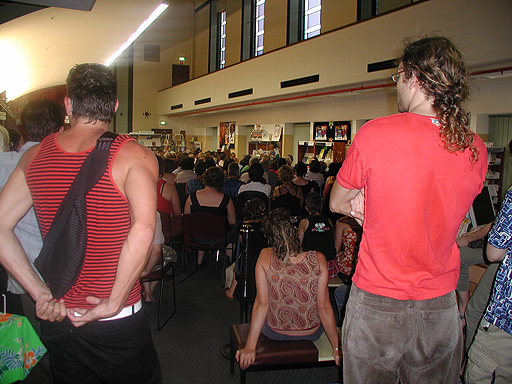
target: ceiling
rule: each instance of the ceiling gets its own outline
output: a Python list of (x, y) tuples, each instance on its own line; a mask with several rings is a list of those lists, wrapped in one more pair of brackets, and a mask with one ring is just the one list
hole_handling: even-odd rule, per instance
[(70, 68), (78, 63), (91, 62), (104, 63), (110, 55), (118, 49), (159, 4), (161, 0), (33, 0), (25, 1), (0, 1), (0, 51), (2, 55), (0, 62), (0, 93), (6, 90), (8, 101), (27, 93), (52, 86), (63, 84)]

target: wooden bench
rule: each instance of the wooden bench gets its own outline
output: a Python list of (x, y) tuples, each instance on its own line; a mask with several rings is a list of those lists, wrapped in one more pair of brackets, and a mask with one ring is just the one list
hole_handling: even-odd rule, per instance
[[(332, 348), (325, 333), (318, 340), (314, 342), (306, 340), (296, 341), (280, 341), (272, 340), (261, 334), (258, 340), (256, 350), (256, 358), (253, 364), (245, 370), (240, 369), (240, 384), (246, 384), (246, 372), (251, 371), (261, 371), (279, 369), (292, 369), (318, 367), (329, 366), (335, 364), (332, 354)], [(236, 324), (231, 326), (230, 335), (231, 352), (230, 355), (230, 373), (234, 374), (235, 356), (237, 350), (244, 347), (249, 333), (250, 324)], [(341, 368), (338, 368), (338, 380), (342, 380)]]

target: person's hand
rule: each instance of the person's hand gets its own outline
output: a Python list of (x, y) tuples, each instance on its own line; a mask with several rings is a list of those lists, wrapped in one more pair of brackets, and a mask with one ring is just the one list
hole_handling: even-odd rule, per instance
[(245, 349), (238, 350), (236, 353), (235, 357), (240, 366), (241, 369), (244, 370), (248, 368), (255, 360), (255, 357), (256, 353), (254, 349), (244, 348)]
[[(90, 322), (111, 317), (116, 315), (120, 310), (111, 308), (108, 299), (100, 299), (93, 296), (89, 296), (85, 298), (88, 303), (96, 305), (94, 308), (90, 309), (79, 308), (67, 309), (67, 315), (70, 320), (75, 327), (80, 327)], [(76, 315), (77, 312), (80, 315)]]
[(364, 199), (364, 189), (361, 189), (357, 195), (350, 201), (351, 207), (351, 213), (350, 211), (351, 216), (355, 218), (357, 222), (361, 225), (363, 225), (364, 219), (364, 212), (365, 208)]
[(36, 314), (38, 318), (52, 322), (56, 321), (61, 322), (66, 316), (66, 308), (65, 304), (63, 300), (58, 301), (54, 299), (50, 292), (47, 292), (40, 294), (36, 301)]
[(456, 242), (459, 248), (461, 248), (467, 246), (469, 244), (469, 240), (467, 236), (463, 235), (456, 239)]
[(342, 357), (341, 349), (338, 348), (333, 350), (333, 356), (335, 360), (335, 364), (338, 366), (341, 366), (341, 355)]

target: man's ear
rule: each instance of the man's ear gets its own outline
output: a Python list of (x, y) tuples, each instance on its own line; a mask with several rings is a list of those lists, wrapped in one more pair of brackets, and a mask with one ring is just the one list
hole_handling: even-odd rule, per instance
[(71, 99), (67, 97), (64, 97), (64, 104), (66, 111), (67, 116), (71, 116), (73, 109), (73, 105)]
[(119, 105), (119, 101), (120, 100), (116, 99), (115, 108), (115, 113), (118, 109)]

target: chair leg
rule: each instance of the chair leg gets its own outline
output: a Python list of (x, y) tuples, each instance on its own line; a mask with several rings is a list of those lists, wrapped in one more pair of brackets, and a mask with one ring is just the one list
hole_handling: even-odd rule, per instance
[(179, 282), (182, 283), (193, 274), (198, 271), (194, 268), (191, 272), (184, 277), (182, 277), (182, 274), (186, 267), (186, 262), (185, 258), (186, 258), (185, 246), (184, 245), (182, 255), (182, 259), (180, 271), (180, 278)]
[[(169, 271), (172, 274), (169, 276), (165, 275), (161, 280), (160, 292), (158, 312), (157, 327), (158, 331), (160, 331), (176, 312), (176, 292), (174, 272), (174, 264)], [(165, 320), (162, 324), (161, 321), (161, 317), (163, 302), (164, 286), (164, 282), (168, 276), (172, 279), (173, 299), (173, 310), (169, 316)]]

